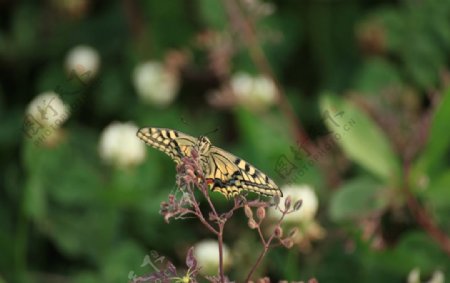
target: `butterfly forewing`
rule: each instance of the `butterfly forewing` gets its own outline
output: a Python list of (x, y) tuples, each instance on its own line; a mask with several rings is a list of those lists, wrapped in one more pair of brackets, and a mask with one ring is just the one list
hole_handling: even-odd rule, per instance
[(198, 147), (200, 143), (198, 139), (183, 133), (174, 130), (162, 128), (143, 128), (138, 131), (137, 136), (151, 146), (169, 155), (177, 164), (180, 163), (182, 158), (190, 155), (193, 148), (200, 152), (206, 164), (205, 176), (212, 184), (212, 190), (222, 192), (226, 197), (235, 196), (243, 190), (250, 191), (269, 196), (282, 196), (282, 192), (274, 182), (266, 175), (244, 160), (235, 156), (228, 152), (217, 147), (211, 146), (207, 152), (201, 152)]
[(193, 137), (177, 131), (169, 129), (161, 128), (143, 128), (138, 131), (137, 136), (149, 145), (165, 153), (171, 157), (177, 164), (181, 162), (181, 158), (185, 156), (189, 156), (192, 148), (195, 146), (197, 139)]

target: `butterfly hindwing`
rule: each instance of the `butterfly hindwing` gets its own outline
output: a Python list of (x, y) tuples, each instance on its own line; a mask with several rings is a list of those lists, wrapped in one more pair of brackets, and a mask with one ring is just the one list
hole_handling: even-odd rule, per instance
[(215, 180), (212, 190), (216, 190), (219, 191), (227, 196), (230, 195), (234, 196), (238, 194), (243, 190), (252, 191), (261, 194), (271, 196), (277, 195), (282, 197), (282, 192), (274, 182), (266, 175), (252, 165), (240, 158), (235, 156), (228, 152), (216, 147), (212, 147), (210, 152), (211, 164), (211, 171), (209, 176), (206, 176)]

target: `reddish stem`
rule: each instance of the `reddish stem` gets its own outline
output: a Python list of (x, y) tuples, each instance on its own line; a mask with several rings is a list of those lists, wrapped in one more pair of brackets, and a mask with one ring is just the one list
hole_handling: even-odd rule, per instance
[[(267, 241), (265, 241), (263, 236), (261, 232), (260, 235), (263, 245), (263, 249), (258, 257), (257, 261), (255, 263), (252, 267), (245, 281), (245, 282), (249, 282), (251, 278), (251, 277), (259, 265), (261, 264), (262, 260), (270, 248), (271, 243), (273, 240), (275, 236), (275, 229)], [(276, 227), (280, 226), (286, 214), (288, 214), (288, 210), (282, 211), (282, 215), (277, 223)], [(258, 224), (258, 232), (260, 232), (260, 228)]]
[(223, 258), (223, 231), (225, 222), (221, 223), (219, 223), (219, 232), (217, 236), (218, 237), (219, 253), (219, 272), (220, 282), (223, 283), (225, 282), (224, 277)]

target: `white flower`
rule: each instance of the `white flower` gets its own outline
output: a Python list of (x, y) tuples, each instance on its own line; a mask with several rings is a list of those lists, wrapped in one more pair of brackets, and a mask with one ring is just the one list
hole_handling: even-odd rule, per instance
[(68, 118), (70, 114), (69, 106), (65, 104), (59, 96), (59, 95), (52, 91), (48, 91), (40, 94), (31, 101), (26, 111), (26, 121), (35, 125), (41, 128), (45, 128), (50, 127), (55, 129), (60, 127)]
[(276, 101), (276, 88), (272, 80), (264, 76), (259, 76), (253, 77), (248, 74), (240, 72), (234, 75), (231, 80), (231, 87), (233, 92), (237, 98), (240, 103), (252, 109), (260, 110), (272, 104)]
[(438, 270), (434, 272), (432, 278), (427, 282), (430, 283), (444, 283), (445, 281), (445, 277), (443, 272), (439, 270)]
[(99, 154), (105, 161), (110, 163), (119, 167), (127, 167), (141, 163), (145, 159), (146, 153), (145, 144), (140, 141), (135, 135), (138, 130), (137, 126), (132, 123), (126, 123), (114, 122), (105, 128), (101, 135), (99, 145)]
[(100, 65), (100, 57), (96, 49), (86, 45), (78, 45), (70, 50), (66, 57), (65, 62), (65, 66), (66, 70), (69, 74), (73, 72), (82, 80), (85, 82), (87, 82), (96, 75), (99, 69)]
[[(218, 274), (219, 264), (219, 255), (218, 242), (215, 240), (204, 240), (194, 245), (194, 255), (197, 260), (199, 265), (201, 268), (199, 272), (204, 275), (214, 275)], [(231, 257), (230, 252), (227, 246), (223, 245), (223, 261), (224, 269), (230, 266), (231, 262)]]
[[(410, 283), (421, 283), (420, 276), (420, 272), (419, 268), (413, 268), (408, 275), (407, 282)], [(436, 270), (433, 274), (431, 278), (426, 282), (429, 283), (444, 283), (445, 281), (445, 277), (443, 272), (439, 270)]]
[(177, 74), (166, 69), (161, 63), (151, 61), (140, 64), (136, 67), (133, 73), (133, 82), (138, 94), (145, 102), (159, 106), (168, 106), (175, 98), (179, 89), (179, 79)]
[[(289, 195), (291, 198), (291, 209), (298, 200), (302, 200), (302, 205), (298, 211), (295, 211), (285, 216), (284, 221), (286, 223), (310, 223), (313, 221), (318, 209), (318, 199), (314, 191), (310, 186), (306, 185), (289, 185), (280, 189), (283, 191), (283, 197), (279, 199), (281, 200), (279, 205), (281, 209), (285, 209), (285, 200)], [(277, 210), (273, 209), (270, 212), (271, 217), (277, 219), (281, 216), (281, 212)]]
[(411, 270), (408, 276), (407, 282), (410, 283), (420, 283), (420, 270), (417, 268), (413, 268), (415, 269)]

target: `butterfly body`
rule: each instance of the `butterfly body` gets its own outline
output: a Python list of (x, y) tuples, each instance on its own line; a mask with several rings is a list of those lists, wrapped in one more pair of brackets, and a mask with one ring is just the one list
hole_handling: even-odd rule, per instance
[(247, 162), (218, 147), (213, 146), (207, 137), (202, 136), (198, 138), (193, 137), (178, 131), (162, 128), (143, 128), (138, 131), (137, 136), (149, 145), (169, 155), (177, 164), (181, 163), (182, 157), (191, 156), (192, 148), (198, 152), (201, 166), (206, 179), (211, 186), (211, 190), (218, 191), (228, 197), (238, 195), (242, 190), (250, 191), (269, 196), (282, 196), (282, 192), (274, 182), (266, 175)]

